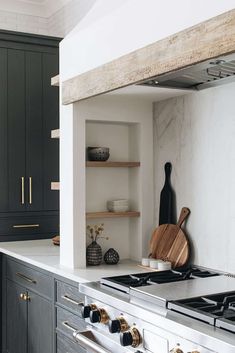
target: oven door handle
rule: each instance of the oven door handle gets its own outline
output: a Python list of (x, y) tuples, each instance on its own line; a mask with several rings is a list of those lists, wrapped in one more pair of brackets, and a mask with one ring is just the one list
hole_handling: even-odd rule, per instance
[(86, 330), (88, 331), (81, 331), (83, 332), (77, 331), (76, 330), (73, 334), (73, 336), (75, 339), (83, 348), (91, 350), (92, 353), (112, 353), (111, 351), (107, 350), (99, 345), (99, 344), (95, 342), (87, 336), (93, 336), (93, 332), (90, 330)]

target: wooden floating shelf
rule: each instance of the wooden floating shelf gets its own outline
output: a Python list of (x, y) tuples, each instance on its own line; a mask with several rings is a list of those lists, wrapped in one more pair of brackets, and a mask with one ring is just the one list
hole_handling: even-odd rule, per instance
[(60, 182), (51, 182), (51, 190), (60, 190)]
[(59, 75), (57, 75), (51, 78), (51, 86), (58, 87), (59, 87)]
[(140, 166), (140, 162), (116, 162), (108, 161), (104, 162), (94, 161), (87, 161), (86, 163), (86, 167), (94, 167), (111, 168), (119, 168), (130, 167), (128, 168), (138, 167)]
[(105, 218), (129, 218), (140, 217), (140, 212), (135, 211), (121, 212), (110, 212), (107, 211), (103, 212), (87, 212), (86, 214), (86, 218), (88, 219)]
[(60, 137), (60, 129), (55, 129), (57, 130), (51, 130), (51, 138), (59, 139)]

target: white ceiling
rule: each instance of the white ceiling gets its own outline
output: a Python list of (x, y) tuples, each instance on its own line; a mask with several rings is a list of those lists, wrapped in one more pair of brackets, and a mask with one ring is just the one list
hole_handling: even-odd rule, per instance
[(42, 17), (49, 17), (59, 10), (64, 6), (70, 2), (72, 0), (0, 0), (0, 11), (6, 11), (23, 14)]

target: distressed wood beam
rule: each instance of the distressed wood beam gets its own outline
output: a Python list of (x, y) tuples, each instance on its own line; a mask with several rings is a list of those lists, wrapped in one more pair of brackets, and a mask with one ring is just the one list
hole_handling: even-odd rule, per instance
[(95, 96), (130, 85), (140, 83), (144, 81), (163, 74), (176, 71), (205, 61), (235, 52), (235, 9), (230, 11), (163, 39), (121, 57), (94, 69), (77, 76), (62, 83), (62, 103), (66, 105), (78, 101)]

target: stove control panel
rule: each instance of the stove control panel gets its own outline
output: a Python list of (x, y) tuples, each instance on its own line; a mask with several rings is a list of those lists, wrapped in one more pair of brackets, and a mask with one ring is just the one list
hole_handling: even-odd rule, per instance
[(136, 353), (216, 353), (209, 349), (184, 338), (176, 333), (167, 331), (166, 329), (149, 323), (140, 318), (128, 313), (122, 311), (118, 308), (113, 307), (109, 304), (97, 300), (97, 299), (86, 296), (86, 304), (83, 308), (83, 317), (86, 318), (87, 323), (91, 324), (94, 329), (100, 333), (104, 334), (106, 338), (115, 344), (120, 347), (125, 347), (125, 352)]

